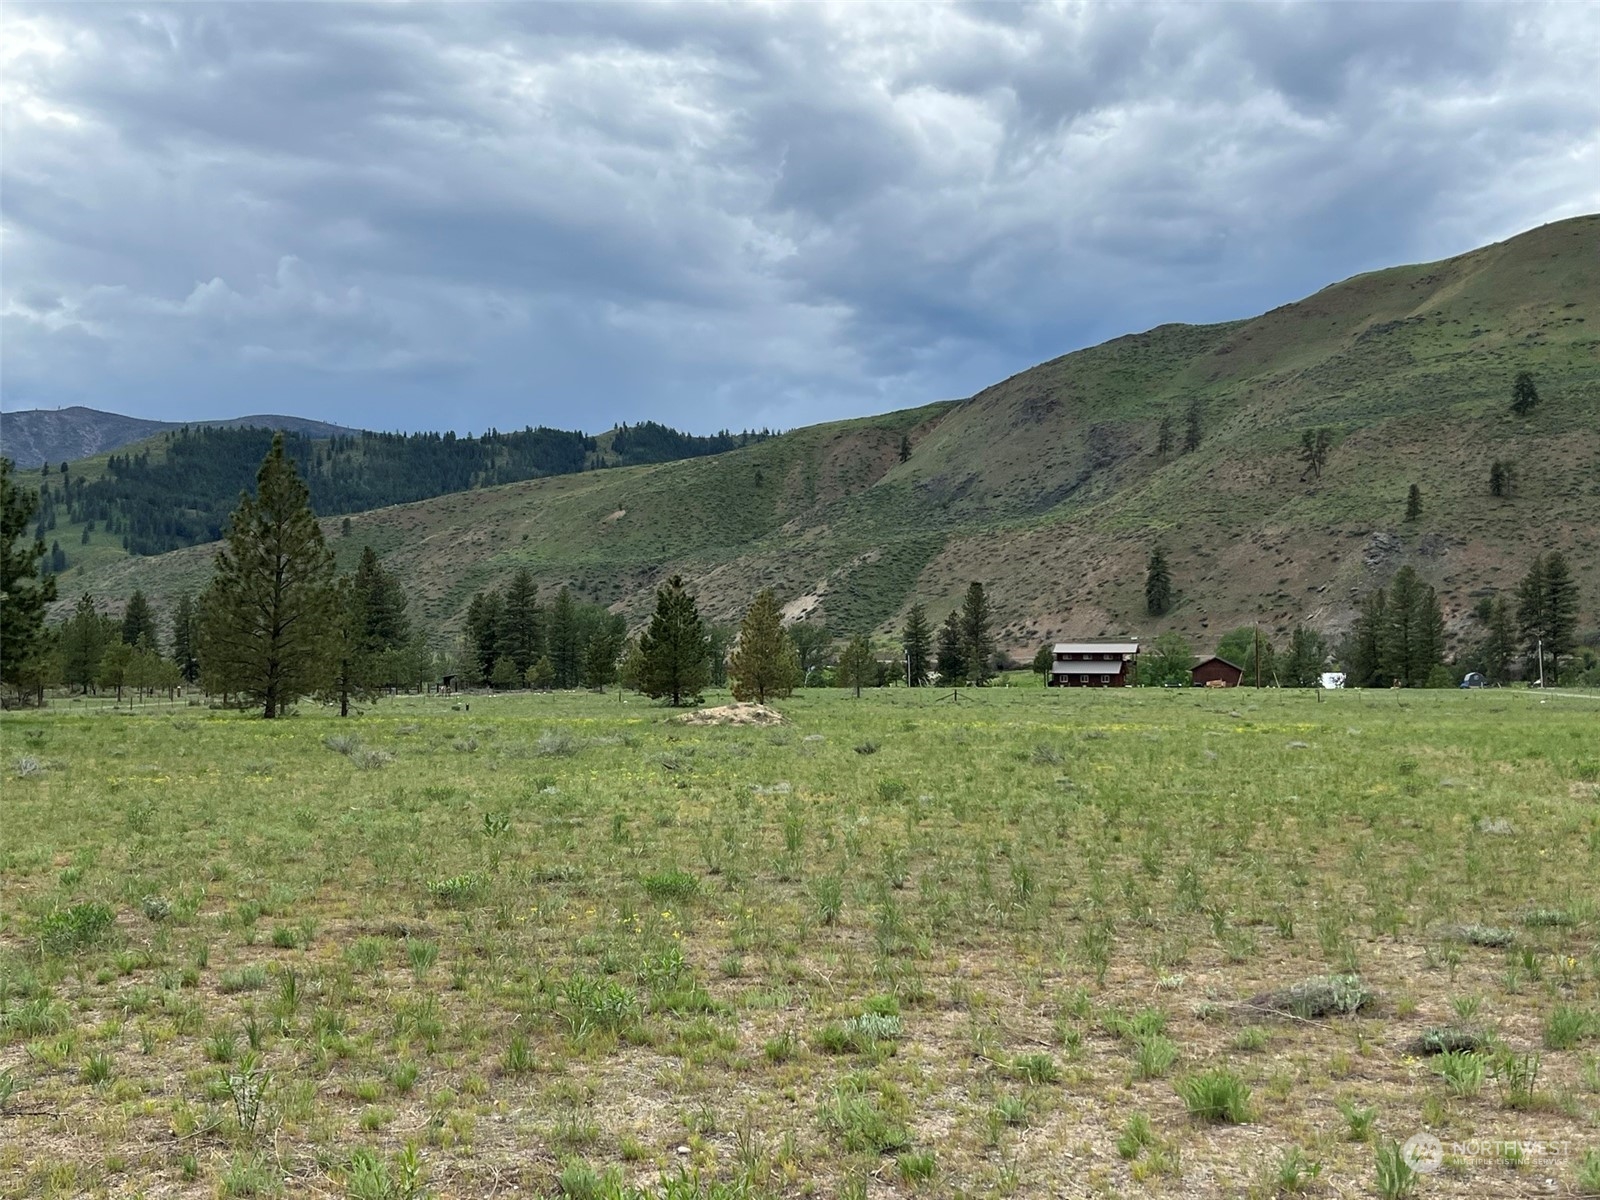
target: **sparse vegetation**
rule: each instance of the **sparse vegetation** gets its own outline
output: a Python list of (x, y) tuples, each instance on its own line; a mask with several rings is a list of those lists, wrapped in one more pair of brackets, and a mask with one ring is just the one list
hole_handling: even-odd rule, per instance
[[(360, 719), (358, 749), (400, 746), (390, 769), (365, 773), (323, 746), (338, 720), (305, 712), (285, 723), (218, 713), (180, 730), (163, 718), (62, 712), (0, 716), (4, 736), (39, 726), (59, 773), (5, 793), (7, 867), (0, 885), (0, 1106), (47, 1149), (0, 1155), (0, 1190), (42, 1194), (38, 1161), (71, 1163), (75, 1191), (94, 1193), (106, 1160), (140, 1137), (181, 1139), (151, 1172), (174, 1194), (478, 1192), (512, 1181), (523, 1194), (780, 1196), (786, 1172), (839, 1196), (868, 1176), (912, 1194), (985, 1194), (1014, 1166), (1017, 1195), (1054, 1178), (1029, 1147), (1091, 1142), (1078, 1097), (1112, 1115), (1096, 1147), (1109, 1189), (1178, 1197), (1207, 1177), (1260, 1196), (1372, 1190), (1387, 1141), (1445, 1119), (1460, 1140), (1587, 1120), (1594, 1107), (1595, 941), (1586, 711), (1545, 706), (1486, 710), (1483, 693), (1429, 692), (1373, 721), (1360, 696), (1145, 691), (1075, 695), (990, 687), (954, 703), (924, 691), (796, 692), (782, 729), (682, 725), (603, 695), (573, 694), (396, 700)], [(1490, 1155), (1428, 1177), (1418, 1193), (1482, 1195), (1508, 1168)], [(499, 1137), (515, 1125), (551, 1151), (530, 1157)], [(53, 1143), (49, 1122), (20, 1112), (61, 1112), (73, 1135)], [(577, 753), (539, 753), (544, 734), (576, 743)], [(1480, 834), (1485, 817), (1507, 820), (1515, 835)], [(1580, 1160), (1549, 1170), (1575, 1186)]]

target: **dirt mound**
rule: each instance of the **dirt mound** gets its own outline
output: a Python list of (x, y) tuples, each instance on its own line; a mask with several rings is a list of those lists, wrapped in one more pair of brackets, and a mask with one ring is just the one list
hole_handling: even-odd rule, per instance
[(768, 726), (786, 723), (786, 718), (779, 712), (761, 704), (737, 702), (732, 704), (702, 709), (673, 718), (676, 722), (688, 725), (713, 725)]

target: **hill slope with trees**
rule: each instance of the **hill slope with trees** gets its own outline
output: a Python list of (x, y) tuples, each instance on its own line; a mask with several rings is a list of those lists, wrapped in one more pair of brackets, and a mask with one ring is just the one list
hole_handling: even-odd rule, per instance
[[(972, 579), (986, 582), (998, 646), (1026, 656), (1051, 637), (1182, 632), (1208, 652), (1228, 629), (1254, 623), (1281, 640), (1301, 621), (1329, 633), (1350, 630), (1366, 597), (1407, 567), (1439, 597), (1449, 638), (1476, 638), (1481, 600), (1512, 594), (1536, 555), (1559, 549), (1574, 568), (1582, 627), (1593, 629), (1600, 606), (1600, 216), (1560, 222), (1446, 261), (1362, 274), (1254, 319), (1207, 326), (1167, 325), (1061, 357), (1010, 378), (964, 401), (802, 429), (711, 457), (528, 481), (363, 513), (327, 529), (343, 567), (370, 544), (435, 627), (459, 629), (472, 595), (526, 569), (542, 590), (569, 585), (574, 596), (642, 624), (664, 579), (680, 574), (710, 620), (735, 621), (760, 589), (772, 587), (790, 617), (886, 638), (920, 598), (934, 627), (959, 605)], [(208, 572), (212, 552), (199, 548), (145, 560), (105, 563), (62, 593), (175, 595)], [(1160, 616), (1147, 609), (1147, 566), (1159, 544), (1167, 578)]]

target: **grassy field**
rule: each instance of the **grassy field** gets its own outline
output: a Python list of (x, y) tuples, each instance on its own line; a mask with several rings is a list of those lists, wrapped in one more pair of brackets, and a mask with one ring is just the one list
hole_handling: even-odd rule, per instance
[[(311, 711), (275, 723), (184, 707), (113, 713), (65, 705), (0, 721), (0, 1195), (629, 1196), (1104, 1196), (1539, 1196), (1600, 1190), (1600, 704), (1592, 698), (1489, 693), (1076, 692), (1013, 688), (971, 693), (801, 693), (777, 728), (684, 725), (642, 700), (567, 694), (398, 700), (346, 722)], [(1442, 1169), (1411, 1180), (1392, 1147), (1425, 1130), (1443, 1141)], [(1429, 1031), (1466, 1049), (1434, 1056)]]

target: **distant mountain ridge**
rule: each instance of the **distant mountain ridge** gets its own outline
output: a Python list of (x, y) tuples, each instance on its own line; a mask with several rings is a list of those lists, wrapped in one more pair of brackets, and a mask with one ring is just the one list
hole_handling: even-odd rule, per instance
[[(1473, 609), (1488, 595), (1512, 596), (1535, 554), (1561, 549), (1578, 581), (1581, 630), (1600, 623), (1600, 215), (1561, 221), (1447, 260), (1363, 273), (1257, 317), (1208, 326), (1164, 325), (1046, 361), (958, 402), (797, 429), (723, 454), (504, 483), (326, 522), (344, 567), (368, 544), (405, 583), (416, 619), (439, 630), (458, 629), (475, 590), (500, 586), (525, 567), (540, 586), (606, 605), (637, 627), (647, 618), (660, 582), (680, 573), (712, 621), (735, 622), (760, 588), (773, 587), (789, 616), (888, 641), (915, 600), (938, 622), (977, 579), (987, 586), (999, 646), (1028, 656), (1045, 640), (1182, 632), (1208, 654), (1231, 628), (1256, 625), (1280, 644), (1299, 623), (1334, 634), (1347, 630), (1361, 600), (1408, 565), (1439, 594), (1456, 645), (1482, 636)], [(203, 588), (215, 553), (202, 545), (147, 558), (94, 557), (102, 532), (75, 551), (75, 525), (55, 531), (74, 566), (61, 578), (63, 597), (88, 590), (113, 605), (139, 587), (163, 612), (181, 591)], [(1143, 594), (1147, 562), (1155, 545), (1164, 547), (1176, 595), (1170, 612), (1150, 617)], [(1513, 379), (1530, 371), (1542, 399), (1526, 416), (1511, 412)], [(1322, 430), (1330, 447), (1320, 471), (1310, 471), (1300, 447)], [(1514, 488), (1491, 493), (1492, 464), (1511, 465)], [(1408, 516), (1408, 490), (1416, 485), (1421, 511)]]
[(185, 427), (266, 428), (324, 438), (360, 432), (351, 428), (297, 416), (262, 414), (223, 419), (176, 422), (136, 418), (79, 405), (60, 409), (31, 409), (0, 413), (0, 455), (11, 459), (19, 469), (85, 458), (123, 448), (160, 433)]

